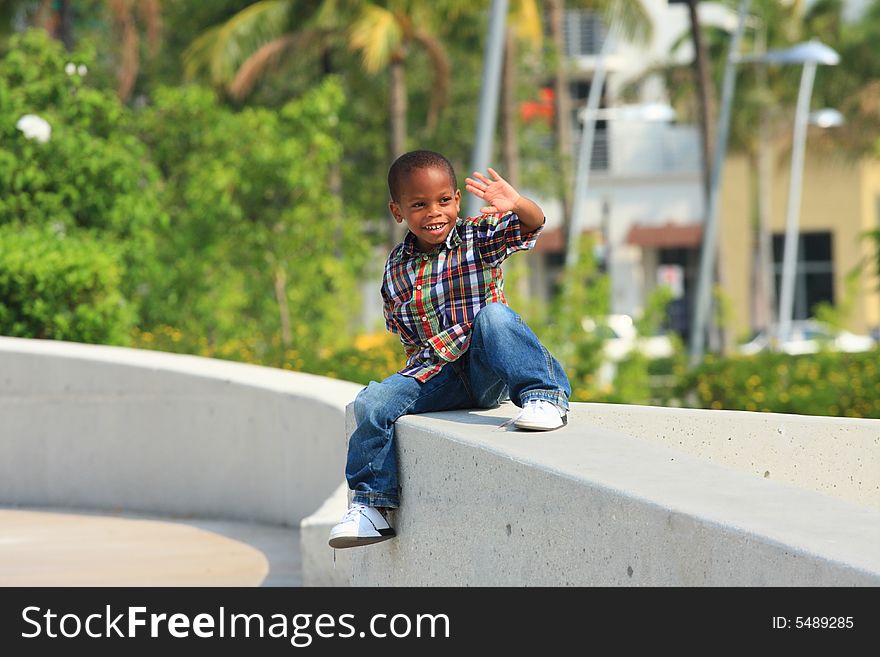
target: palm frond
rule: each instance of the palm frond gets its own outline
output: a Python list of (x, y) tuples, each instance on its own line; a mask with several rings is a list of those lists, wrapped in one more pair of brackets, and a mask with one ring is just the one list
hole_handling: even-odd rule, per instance
[(197, 38), (184, 53), (184, 65), (189, 78), (195, 73), (207, 70), (212, 83), (217, 86), (225, 86), (233, 79), (237, 71), (247, 58), (265, 44), (278, 39), (290, 29), (290, 18), (294, 3), (290, 0), (261, 0), (243, 10), (221, 25), (211, 28)]
[(376, 73), (390, 61), (392, 55), (402, 42), (403, 32), (400, 24), (394, 14), (389, 10), (373, 5), (369, 5), (364, 8), (360, 17), (352, 26), (350, 32), (350, 45), (352, 49), (361, 51), (364, 68), (370, 73)]
[(182, 56), (184, 68), (184, 79), (189, 80), (197, 78), (204, 71), (210, 69), (210, 56), (213, 51), (220, 32), (221, 26), (217, 25), (206, 30), (195, 39), (184, 51)]
[(511, 7), (509, 20), (514, 33), (518, 39), (532, 45), (537, 48), (541, 47), (543, 40), (543, 32), (540, 11), (537, 0), (517, 0)]
[(236, 100), (240, 100), (249, 94), (257, 81), (264, 76), (266, 72), (278, 63), (284, 53), (294, 49), (300, 50), (308, 47), (329, 35), (329, 30), (310, 30), (308, 31), (286, 34), (270, 42), (265, 44), (254, 53), (242, 64), (228, 88), (230, 96)]
[(314, 22), (314, 26), (318, 29), (338, 29), (339, 25), (352, 23), (361, 12), (363, 7), (363, 0), (323, 0), (320, 5), (315, 15)]
[(580, 8), (591, 9), (603, 14), (607, 23), (613, 20), (617, 23), (623, 37), (631, 42), (640, 43), (647, 43), (653, 36), (653, 23), (641, 0), (575, 0), (572, 4)]
[(606, 3), (605, 12), (606, 17), (615, 16), (622, 34), (624, 38), (632, 42), (642, 44), (649, 42), (653, 36), (653, 21), (640, 0), (612, 0)]

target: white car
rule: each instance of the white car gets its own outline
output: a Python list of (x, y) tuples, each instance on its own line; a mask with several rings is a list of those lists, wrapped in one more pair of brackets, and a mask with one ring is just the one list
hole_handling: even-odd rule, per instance
[(595, 334), (603, 340), (603, 352), (607, 360), (615, 363), (621, 360), (636, 349), (650, 359), (669, 357), (675, 353), (672, 341), (667, 335), (639, 336), (632, 317), (624, 314), (612, 314), (595, 320), (591, 318), (584, 318), (581, 323), (585, 331)]
[[(843, 330), (836, 330), (823, 323), (813, 320), (799, 320), (793, 322), (789, 336), (781, 345), (780, 351), (788, 354), (795, 355), (817, 353), (823, 347), (833, 351), (848, 352), (863, 352), (873, 350), (877, 343), (871, 336), (859, 335)], [(760, 332), (748, 342), (738, 346), (738, 353), (746, 355), (750, 355), (769, 349), (770, 339), (767, 332)]]

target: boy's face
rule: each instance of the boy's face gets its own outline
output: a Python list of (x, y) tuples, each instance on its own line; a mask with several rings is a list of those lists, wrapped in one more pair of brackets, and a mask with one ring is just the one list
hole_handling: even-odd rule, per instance
[(418, 248), (423, 251), (430, 251), (445, 240), (456, 223), (460, 209), (460, 191), (454, 188), (451, 178), (446, 170), (436, 167), (414, 169), (401, 180), (399, 199), (390, 201), (389, 208), (398, 224), (406, 220), (409, 229), (415, 236)]

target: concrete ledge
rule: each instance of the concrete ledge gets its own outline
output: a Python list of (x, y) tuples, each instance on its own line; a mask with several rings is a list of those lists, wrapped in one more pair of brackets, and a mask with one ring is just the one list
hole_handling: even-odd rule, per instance
[(880, 511), (880, 420), (734, 411), (713, 411), (613, 404), (584, 404), (579, 416), (591, 425), (620, 431), (764, 478), (794, 485)]
[(0, 337), (0, 505), (139, 511), (160, 514), (246, 520), (295, 526), (324, 502), (343, 476), (345, 455), (344, 409), (360, 388), (357, 384), (270, 368), (195, 357), (111, 347)]
[[(880, 511), (724, 465), (641, 438), (598, 426), (593, 420), (593, 404), (574, 404), (568, 427), (547, 434), (497, 430), (517, 410), (509, 403), (490, 411), (467, 411), (410, 416), (397, 421), (403, 505), (393, 519), (398, 539), (351, 551), (354, 585), (458, 586), (462, 585), (717, 586), (843, 586), (880, 584)], [(696, 417), (707, 424), (701, 441), (717, 441), (713, 420), (736, 423), (721, 411), (678, 411), (683, 427)], [(824, 419), (797, 418), (807, 430), (824, 426)]]

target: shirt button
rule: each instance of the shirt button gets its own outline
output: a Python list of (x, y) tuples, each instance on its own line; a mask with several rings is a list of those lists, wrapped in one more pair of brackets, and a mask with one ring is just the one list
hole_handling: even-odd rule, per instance
[(446, 349), (448, 348), (442, 347), (440, 351), (442, 352), (440, 353), (444, 353), (448, 350)]
[(427, 317), (426, 316), (422, 316), (421, 319), (423, 321), (427, 321)]
[(425, 256), (422, 256), (422, 260), (425, 261), (429, 260), (427, 255), (423, 255)]
[(417, 285), (416, 288), (417, 290), (421, 290), (422, 288), (422, 286), (421, 285)]

